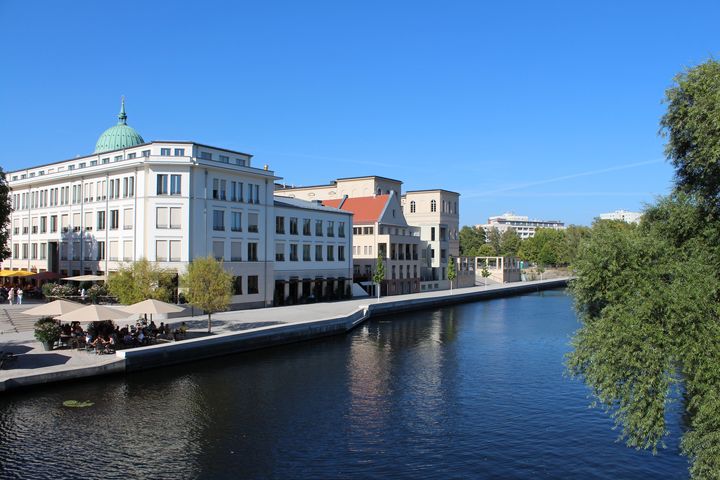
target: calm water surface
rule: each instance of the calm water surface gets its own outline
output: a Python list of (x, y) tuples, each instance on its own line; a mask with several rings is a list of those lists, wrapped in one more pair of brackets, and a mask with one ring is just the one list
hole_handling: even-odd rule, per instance
[[(586, 387), (563, 376), (563, 360), (571, 333), (578, 328), (570, 297), (560, 290), (377, 319), (343, 336), (97, 381), (69, 384), (0, 397), (0, 478), (170, 478), (364, 478), (463, 479), (467, 478), (670, 479), (687, 478), (687, 461), (679, 455), (677, 441), (672, 441), (656, 456), (630, 449), (619, 443), (611, 421), (601, 411), (589, 409)], [(95, 406), (83, 409), (63, 408), (63, 400), (91, 400)], [(673, 440), (680, 428), (673, 423)]]

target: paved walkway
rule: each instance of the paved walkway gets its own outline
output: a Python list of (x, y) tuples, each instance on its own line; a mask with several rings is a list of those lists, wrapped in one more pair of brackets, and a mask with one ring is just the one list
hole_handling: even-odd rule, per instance
[[(61, 349), (50, 352), (44, 351), (40, 343), (35, 340), (33, 334), (33, 325), (37, 318), (21, 313), (34, 305), (0, 305), (0, 351), (16, 353), (18, 357), (16, 361), (0, 370), (0, 381), (21, 377), (96, 366), (101, 366), (125, 361), (113, 355), (102, 355), (71, 349)], [(222, 312), (212, 315), (212, 329), (215, 336), (263, 327), (321, 320), (348, 316), (364, 306), (379, 301), (375, 298), (365, 298), (334, 302)], [(189, 326), (190, 336), (203, 336), (207, 330), (207, 316), (198, 316), (173, 317), (168, 323), (174, 328), (184, 321)], [(384, 297), (379, 300), (380, 303), (425, 298), (444, 297), (450, 294), (448, 290)], [(458, 294), (503, 289), (518, 285), (520, 283), (511, 283), (457, 289), (453, 292)], [(527, 285), (546, 283), (541, 281), (521, 282)], [(155, 318), (157, 324), (165, 319)]]

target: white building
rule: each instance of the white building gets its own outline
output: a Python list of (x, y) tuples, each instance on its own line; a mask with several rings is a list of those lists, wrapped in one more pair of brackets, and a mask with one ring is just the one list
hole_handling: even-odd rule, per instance
[(636, 212), (621, 210), (617, 210), (609, 213), (603, 213), (599, 215), (599, 218), (603, 220), (616, 220), (623, 221), (627, 223), (639, 223), (642, 216), (642, 212)]
[(459, 193), (441, 189), (408, 191), (401, 195), (402, 181), (379, 176), (341, 178), (324, 185), (297, 186), (277, 185), (276, 195), (308, 200), (321, 200), (325, 204), (354, 212), (355, 277), (356, 281), (367, 282), (378, 255), (381, 251), (386, 253), (386, 280), (383, 286), (383, 293), (394, 294), (449, 288), (447, 269), (450, 256), (455, 257), (459, 256)]
[(563, 222), (556, 220), (532, 220), (527, 216), (517, 215), (511, 212), (507, 212), (502, 215), (489, 217), (487, 224), (474, 226), (477, 228), (483, 228), (487, 234), (493, 228), (498, 230), (501, 234), (510, 229), (514, 230), (521, 239), (534, 237), (536, 230), (540, 228), (549, 228), (558, 230), (562, 230), (566, 228)]
[[(84, 274), (103, 274), (117, 270), (123, 263), (145, 258), (180, 274), (192, 259), (211, 255), (224, 260), (224, 266), (235, 278), (234, 307), (245, 308), (272, 305), (274, 300), (286, 300), (286, 283), (301, 279), (326, 288), (329, 279), (332, 290), (352, 276), (351, 237), (352, 220), (349, 214), (308, 202), (275, 203), (273, 194), (276, 177), (267, 167), (260, 169), (252, 166), (252, 155), (192, 142), (164, 141), (145, 142), (137, 132), (127, 125), (123, 101), (118, 124), (102, 133), (94, 154), (7, 173), (13, 208), (10, 241), (11, 257), (2, 262), (2, 268), (56, 273), (60, 277)], [(346, 235), (329, 240), (327, 236), (306, 236), (297, 244), (279, 234), (276, 241), (277, 216), (302, 222), (326, 222)], [(322, 245), (326, 254), (332, 247), (333, 259), (289, 260), (293, 245)], [(288, 260), (276, 261), (280, 243), (288, 250)], [(282, 287), (283, 295), (274, 291)]]

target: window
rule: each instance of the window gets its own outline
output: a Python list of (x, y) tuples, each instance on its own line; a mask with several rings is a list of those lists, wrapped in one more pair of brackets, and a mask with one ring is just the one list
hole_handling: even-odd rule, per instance
[(411, 201), (410, 204), (410, 213), (415, 213), (416, 209), (416, 203), (415, 201)]
[(321, 220), (316, 220), (316, 224), (315, 233), (316, 236), (323, 236), (323, 232), (322, 229), (323, 225), (323, 221)]
[(160, 152), (161, 156), (170, 156), (171, 152), (171, 149), (169, 148), (161, 148)]
[(224, 259), (224, 241), (213, 241), (213, 255), (215, 259), (219, 261)]
[(374, 227), (363, 227), (363, 234), (368, 235), (373, 235), (374, 231)]
[(284, 234), (285, 232), (285, 226), (284, 217), (282, 216), (276, 216), (276, 233), (279, 234)]
[(311, 234), (311, 220), (309, 219), (304, 219), (303, 224), (303, 235), (310, 236)]
[(323, 251), (322, 249), (322, 245), (316, 245), (315, 248), (315, 261), (321, 261), (323, 260), (322, 255)]
[[(127, 157), (129, 159), (135, 159), (136, 157), (136, 153), (129, 153)], [(85, 164), (81, 164), (81, 167), (85, 166), (83, 165)]]
[(431, 227), (431, 241), (435, 241), (435, 227)]
[(233, 277), (233, 294), (236, 295), (242, 295), (242, 276), (237, 276)]
[(101, 161), (102, 164), (108, 164), (109, 162), (109, 157), (107, 158), (103, 158)]
[(133, 242), (131, 241), (124, 241), (123, 244), (123, 260), (126, 261), (132, 261), (133, 259)]
[(237, 262), (242, 261), (242, 243), (237, 241), (233, 241), (232, 243), (231, 241), (231, 254), (230, 260), (234, 262)]
[(333, 237), (335, 236), (334, 227), (334, 221), (328, 221), (327, 224), (327, 236), (329, 237)]
[(219, 199), (219, 179), (215, 178), (214, 180), (213, 178), (212, 198), (215, 199)]
[(334, 261), (334, 246), (332, 245), (327, 245), (327, 261)]
[(254, 261), (252, 262), (258, 261), (257, 250), (257, 243), (255, 242), (248, 242), (247, 257), (247, 261)]
[(219, 155), (219, 161), (223, 163), (229, 163), (229, 156), (221, 155)]
[(97, 244), (97, 251), (96, 260), (98, 261), (105, 260), (105, 242), (103, 241), (98, 241)]
[(97, 214), (97, 230), (105, 230), (105, 211), (98, 211)]
[(200, 158), (203, 159), (208, 160), (212, 160), (212, 154), (209, 152), (200, 152)]
[(181, 207), (170, 207), (170, 229), (181, 229)]
[(213, 230), (218, 231), (225, 231), (224, 220), (224, 210), (213, 210)]
[(233, 202), (237, 200), (237, 182), (235, 181), (231, 181), (230, 184), (230, 189), (229, 200)]
[(237, 232), (243, 231), (242, 230), (242, 212), (232, 212), (231, 215), (231, 230)]
[(133, 209), (124, 209), (124, 220), (123, 224), (125, 230), (129, 230), (133, 228), (134, 221), (133, 214)]
[(45, 216), (41, 216), (40, 219), (40, 233), (46, 233), (47, 229), (47, 217)]
[(168, 193), (168, 175), (166, 174), (158, 174), (157, 177), (157, 195), (167, 195)]
[(341, 245), (339, 245), (338, 248), (338, 260), (341, 261), (345, 261), (345, 246)]
[(290, 229), (290, 234), (293, 235), (298, 235), (298, 219), (294, 217), (290, 217), (289, 221)]
[(85, 212), (84, 225), (85, 231), (89, 231), (93, 230), (93, 223), (92, 216), (93, 218), (92, 212)]
[(220, 200), (226, 200), (226, 187), (227, 181), (223, 179), (221, 180), (220, 181)]
[(181, 193), (181, 175), (177, 174), (174, 174), (170, 176), (171, 183), (170, 181), (170, 194), (173, 195), (180, 195)]
[(255, 294), (259, 293), (259, 285), (258, 276), (256, 275), (252, 275), (248, 276), (248, 294)]
[(134, 177), (128, 177), (124, 179), (124, 196), (127, 197), (133, 197), (134, 195)]
[(290, 261), (298, 261), (298, 245), (296, 244), (290, 244)]
[(185, 155), (184, 148), (175, 148), (174, 153), (175, 156), (183, 156)]
[(339, 222), (338, 225), (338, 236), (341, 238), (345, 238), (346, 234), (345, 233), (345, 222)]
[(57, 232), (57, 215), (52, 215), (54, 216), (50, 216), (50, 233), (54, 233)]
[(78, 240), (77, 242), (73, 242), (73, 246), (72, 257), (73, 260), (80, 260), (80, 256), (81, 244)]
[(110, 229), (115, 230), (113, 229), (118, 229), (119, 225), (119, 210), (115, 209), (116, 210), (110, 210)]
[(249, 213), (248, 216), (248, 232), (253, 233), (257, 233), (259, 232), (258, 223), (258, 214), (256, 213)]
[(437, 210), (437, 203), (435, 199), (431, 200), (431, 212), (436, 212)]
[(168, 261), (168, 249), (167, 240), (156, 240), (156, 261)]
[(169, 240), (170, 252), (170, 261), (181, 261), (181, 240)]
[(244, 159), (236, 158), (235, 161), (236, 164), (241, 166), (245, 166), (245, 161)]
[(38, 251), (38, 244), (36, 243), (32, 243), (31, 246), (31, 259), (37, 259)]
[(117, 241), (110, 241), (109, 244), (109, 260), (113, 261), (117, 261), (119, 257), (119, 242)]
[(151, 154), (150, 150), (143, 150), (142, 152), (142, 156), (145, 157), (150, 157), (150, 152)]
[(72, 222), (73, 227), (73, 231), (78, 232), (81, 230), (81, 222), (80, 213), (74, 213)]
[(156, 228), (163, 229), (168, 228), (169, 224), (169, 209), (165, 207), (157, 207), (156, 212)]
[(275, 260), (279, 262), (281, 261), (285, 261), (284, 243), (276, 243), (275, 252)]
[(307, 244), (303, 244), (303, 261), (311, 261), (311, 245)]

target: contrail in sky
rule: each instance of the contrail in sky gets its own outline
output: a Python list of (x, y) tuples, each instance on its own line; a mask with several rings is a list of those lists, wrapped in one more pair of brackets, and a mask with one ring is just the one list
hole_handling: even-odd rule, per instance
[(611, 167), (578, 173), (547, 179), (511, 186), (489, 191), (470, 193), (463, 196), (466, 198), (479, 197), (495, 195), (510, 191), (528, 188), (562, 181), (602, 174), (634, 168), (642, 166), (664, 162), (664, 159), (656, 159)]

